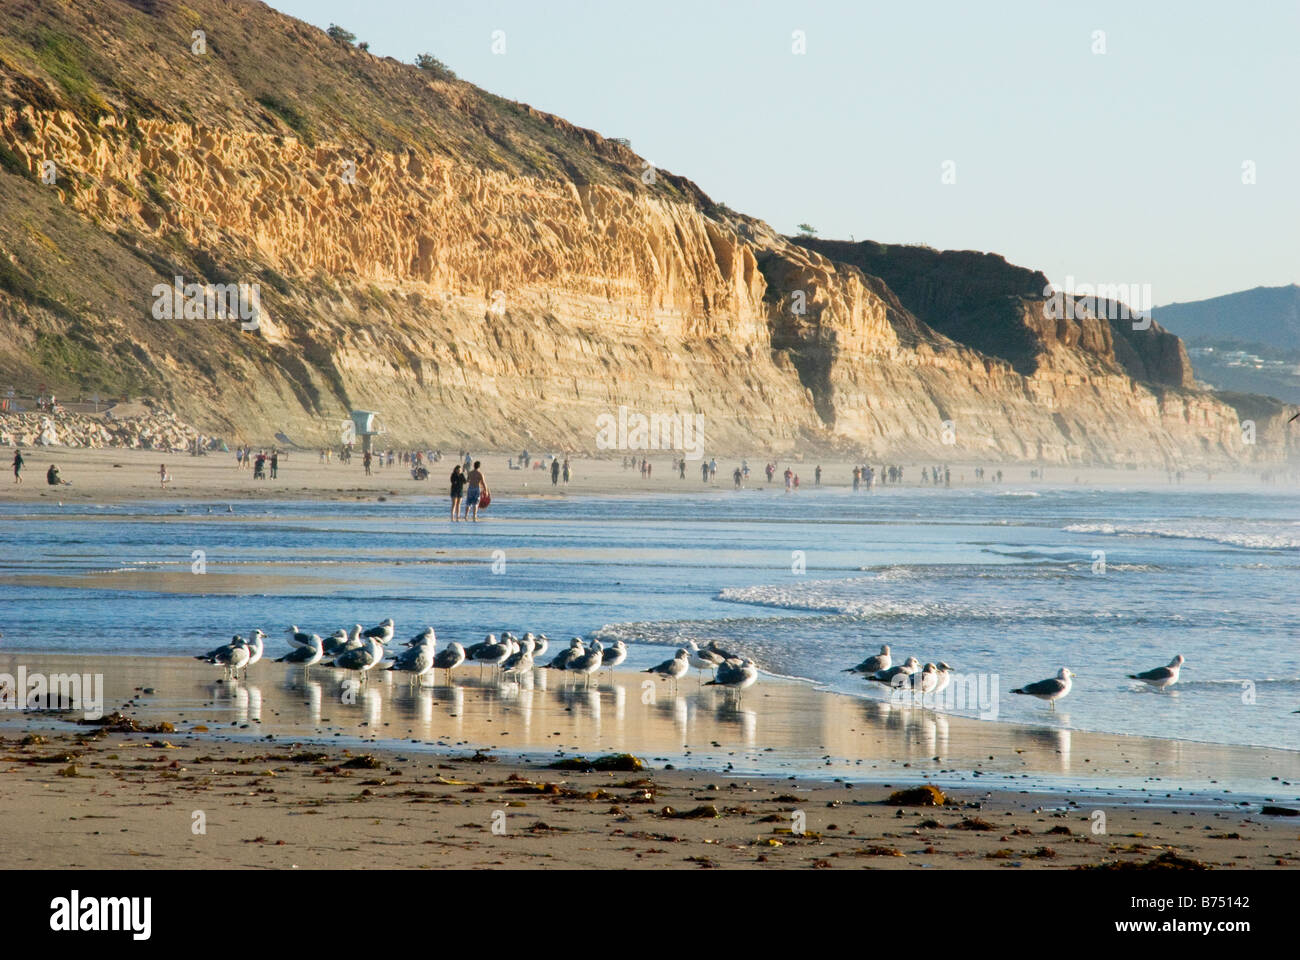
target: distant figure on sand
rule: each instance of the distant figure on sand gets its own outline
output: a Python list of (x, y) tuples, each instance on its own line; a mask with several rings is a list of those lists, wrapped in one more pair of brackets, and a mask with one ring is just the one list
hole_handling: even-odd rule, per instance
[(470, 517), (472, 507), (472, 520), (477, 521), (478, 517), (479, 503), (482, 495), (490, 492), (481, 469), (481, 461), (474, 461), (473, 466), (466, 479), (468, 487), (465, 503), (465, 508), (462, 518)]
[(553, 486), (558, 484), (560, 472), (560, 463), (558, 458), (552, 460), (551, 471), (551, 477)]
[(61, 477), (57, 466), (51, 464), (47, 472), (47, 484), (52, 486), (67, 483)]
[(22, 484), (21, 471), (25, 461), (20, 450), (16, 449), (12, 461), (14, 475), (16, 484)]
[(160, 481), (160, 488), (165, 489), (169, 478), (168, 476), (167, 469), (165, 464), (161, 464), (159, 469)]
[(451, 517), (451, 521), (455, 522), (460, 519), (459, 512), (466, 482), (466, 477), (459, 462), (454, 467), (450, 477)]

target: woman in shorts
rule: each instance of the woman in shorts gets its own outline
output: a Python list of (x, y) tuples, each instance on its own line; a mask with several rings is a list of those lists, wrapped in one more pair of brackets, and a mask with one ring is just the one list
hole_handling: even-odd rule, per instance
[(459, 518), (459, 510), (464, 492), (466, 477), (458, 463), (453, 469), (450, 477), (451, 519), (455, 523)]

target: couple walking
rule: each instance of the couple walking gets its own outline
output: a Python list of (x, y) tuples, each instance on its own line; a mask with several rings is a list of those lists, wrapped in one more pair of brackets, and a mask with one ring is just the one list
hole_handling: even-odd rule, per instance
[[(474, 461), (471, 469), (465, 471), (459, 463), (454, 467), (450, 479), (451, 521), (470, 519), (477, 521), (480, 505), (486, 507), (490, 499), (490, 492), (481, 468), (481, 461)], [(461, 513), (462, 496), (464, 500), (464, 509)]]

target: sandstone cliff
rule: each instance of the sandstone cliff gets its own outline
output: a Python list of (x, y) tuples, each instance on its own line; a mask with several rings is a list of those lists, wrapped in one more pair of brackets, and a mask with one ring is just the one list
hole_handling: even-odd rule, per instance
[[(349, 408), (380, 410), (393, 440), (470, 447), (594, 450), (597, 418), (623, 404), (636, 412), (702, 414), (708, 452), (750, 454), (834, 446), (874, 459), (924, 457), (1164, 464), (1276, 459), (1288, 455), (1285, 430), (1245, 446), (1235, 406), (1193, 387), (1180, 342), (1156, 327), (1141, 336), (1100, 320), (1044, 322), (1041, 276), (988, 255), (913, 253), (910, 248), (792, 242), (761, 223), (719, 207), (687, 180), (650, 167), (625, 146), (447, 76), (376, 57), (253, 2), (74, 0), (56, 5), (17, 0), (0, 11), (0, 381), (155, 398), (204, 431), (260, 441), (282, 431), (305, 445), (336, 440)], [(177, 277), (188, 283), (257, 285), (261, 310), (256, 331), (230, 319), (158, 318), (154, 288)], [(193, 31), (204, 31), (205, 52), (192, 53)]]

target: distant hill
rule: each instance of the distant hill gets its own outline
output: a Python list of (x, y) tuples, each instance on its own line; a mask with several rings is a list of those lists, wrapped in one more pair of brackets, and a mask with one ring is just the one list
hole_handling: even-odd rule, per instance
[(1219, 390), (1269, 395), (1291, 403), (1300, 402), (1300, 286), (1294, 284), (1280, 287), (1262, 287), (1209, 299), (1154, 308), (1153, 315), (1162, 326), (1184, 339), (1197, 379)]
[(1155, 308), (1153, 315), (1161, 325), (1190, 343), (1237, 343), (1263, 346), (1278, 350), (1300, 352), (1300, 285), (1292, 284), (1280, 287), (1261, 287), (1200, 301), (1172, 304)]

